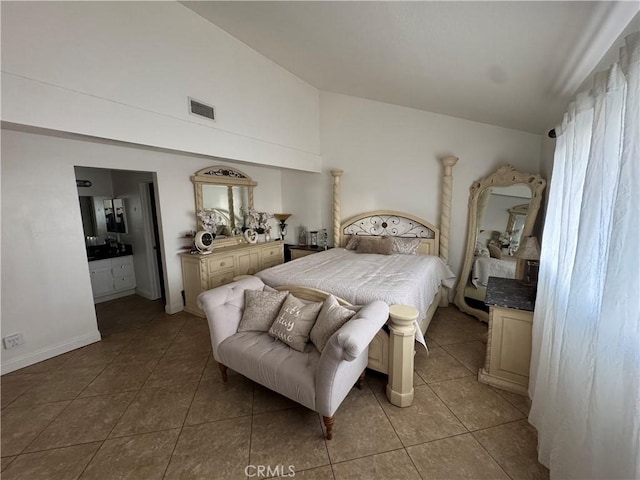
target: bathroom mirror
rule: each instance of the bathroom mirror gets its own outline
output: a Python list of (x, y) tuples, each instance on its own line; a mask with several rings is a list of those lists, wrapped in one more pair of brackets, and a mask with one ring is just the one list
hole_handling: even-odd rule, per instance
[(460, 279), (456, 290), (455, 303), (461, 310), (475, 316), (482, 321), (488, 321), (488, 309), (484, 302), (488, 277), (519, 278), (522, 265), (514, 256), (523, 237), (531, 235), (540, 205), (541, 195), (547, 182), (538, 175), (520, 172), (510, 165), (505, 165), (489, 176), (473, 183), (470, 189), (466, 254)]
[(247, 175), (239, 170), (224, 166), (213, 166), (198, 171), (191, 179), (194, 186), (197, 226), (197, 230), (203, 230), (203, 225), (197, 213), (203, 210), (216, 210), (225, 221), (225, 225), (216, 232), (216, 243), (220, 243), (220, 237), (235, 237), (242, 239), (242, 228), (244, 224), (244, 212), (253, 207), (253, 188), (258, 185)]

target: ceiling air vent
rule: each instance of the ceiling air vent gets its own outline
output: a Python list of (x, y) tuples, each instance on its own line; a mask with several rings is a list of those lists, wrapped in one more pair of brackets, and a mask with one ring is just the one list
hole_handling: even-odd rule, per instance
[(207, 118), (215, 121), (215, 116), (214, 107), (188, 97), (189, 101), (189, 111), (191, 114)]

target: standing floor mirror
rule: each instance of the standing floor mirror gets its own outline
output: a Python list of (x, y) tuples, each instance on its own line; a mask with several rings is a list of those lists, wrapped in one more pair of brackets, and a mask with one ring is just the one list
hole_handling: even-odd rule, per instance
[(455, 303), (463, 311), (474, 316), (483, 321), (488, 322), (489, 310), (484, 302), (488, 277), (520, 278), (522, 266), (514, 255), (519, 246), (521, 239), (532, 234), (546, 181), (538, 175), (520, 172), (510, 165), (505, 165), (489, 176), (473, 183), (470, 189), (467, 244), (465, 258), (459, 284), (456, 291)]

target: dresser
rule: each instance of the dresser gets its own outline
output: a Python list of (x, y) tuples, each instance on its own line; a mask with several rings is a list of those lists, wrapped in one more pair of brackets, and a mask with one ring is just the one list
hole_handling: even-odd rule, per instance
[(531, 348), (535, 287), (525, 285), (514, 279), (489, 277), (485, 302), (490, 308), (486, 357), (484, 367), (479, 370), (478, 377), (479, 382), (517, 393), (527, 395), (528, 391), (530, 361), (531, 357)]
[(248, 244), (244, 243), (220, 248), (215, 248), (211, 254), (196, 254), (182, 253), (181, 257), (185, 302), (185, 311), (201, 317), (205, 316), (203, 311), (197, 307), (197, 297), (202, 292), (232, 282), (234, 277), (241, 275), (251, 275), (261, 270), (283, 263), (284, 259), (283, 247), (284, 241), (273, 241), (264, 243)]

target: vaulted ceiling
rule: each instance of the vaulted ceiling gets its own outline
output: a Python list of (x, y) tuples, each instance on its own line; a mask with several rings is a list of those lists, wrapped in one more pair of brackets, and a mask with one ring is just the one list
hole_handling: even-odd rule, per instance
[(424, 110), (540, 134), (555, 125), (578, 87), (591, 72), (637, 11), (637, 2), (515, 1), (511, 2), (297, 2), (194, 1), (181, 3), (303, 80), (319, 89)]

